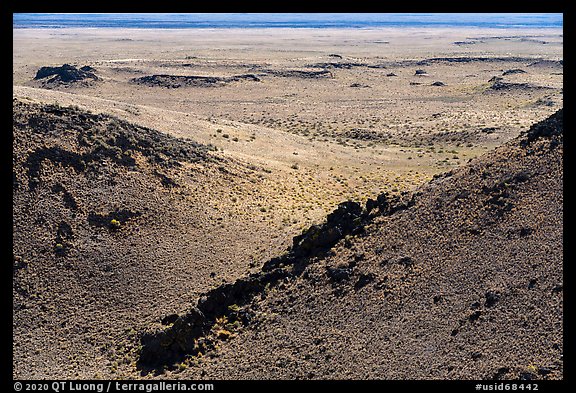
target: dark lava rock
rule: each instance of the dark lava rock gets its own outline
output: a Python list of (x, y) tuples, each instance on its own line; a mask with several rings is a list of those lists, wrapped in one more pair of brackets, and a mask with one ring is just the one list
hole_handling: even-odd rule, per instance
[(491, 134), (495, 132), (495, 131), (499, 129), (499, 127), (485, 127), (480, 130), (480, 131), (487, 134)]
[(367, 273), (369, 274), (361, 274), (354, 286), (354, 290), (358, 290), (362, 288), (370, 283), (375, 280), (375, 275), (371, 273)]
[(337, 268), (331, 267), (327, 267), (326, 270), (328, 276), (331, 282), (340, 282), (344, 281), (349, 280), (352, 273), (352, 269), (348, 267), (335, 267)]
[(28, 264), (27, 263), (22, 257), (18, 256), (14, 256), (13, 259), (13, 272), (15, 272), (18, 270), (27, 268)]
[(488, 291), (487, 293), (486, 291), (485, 298), (486, 296), (485, 306), (489, 308), (494, 306), (500, 299), (500, 295), (497, 293), (492, 291)]
[(502, 367), (498, 369), (490, 379), (495, 380), (499, 380), (503, 379), (504, 376), (510, 372), (510, 369), (507, 367)]
[(90, 66), (86, 65), (87, 66), (80, 67), (80, 70), (86, 72), (94, 72), (95, 70), (96, 69)]
[(468, 318), (470, 322), (473, 322), (479, 319), (482, 313), (482, 312), (478, 310), (474, 312), (468, 317)]
[[(342, 137), (358, 140), (369, 141), (373, 141), (385, 139), (386, 138), (377, 134), (373, 131), (365, 129), (353, 128), (342, 133)], [(364, 87), (369, 87), (368, 85)]]
[(519, 373), (519, 380), (534, 380), (535, 376), (536, 377), (533, 373), (529, 372), (523, 372)]
[(367, 88), (371, 87), (369, 85), (365, 85), (358, 83), (354, 83), (350, 85), (350, 87), (357, 88)]
[(196, 343), (196, 339), (206, 333), (209, 325), (203, 313), (198, 309), (194, 307), (185, 315), (177, 318), (171, 328), (166, 330), (157, 332), (144, 334), (141, 339), (142, 348), (139, 359), (140, 364), (150, 366), (172, 364), (183, 358), (183, 354), (192, 354), (199, 351)]
[(196, 76), (193, 75), (189, 76), (159, 74), (155, 75), (150, 75), (131, 79), (132, 83), (154, 87), (177, 88), (189, 86), (200, 87), (209, 87), (222, 86), (229, 83), (245, 80), (258, 82), (262, 80), (257, 75), (251, 74), (236, 75), (229, 77), (218, 77)]
[(164, 317), (163, 317), (161, 321), (162, 325), (168, 325), (172, 324), (178, 319), (179, 315), (177, 314), (170, 314)]
[(445, 86), (445, 84), (444, 83), (440, 81), (435, 81), (437, 82), (434, 82), (430, 85), (433, 86)]
[(314, 225), (300, 235), (293, 238), (293, 253), (300, 256), (309, 255), (314, 252), (332, 247), (333, 245), (347, 234), (351, 233), (361, 226), (361, 220), (362, 208), (357, 202), (347, 201), (338, 205), (338, 208), (328, 215), (326, 222), (322, 225)]
[(532, 90), (536, 90), (551, 89), (547, 86), (542, 86), (525, 83), (520, 83), (504, 82), (501, 80), (495, 80), (490, 88), (490, 89), (498, 91), (503, 90), (527, 90), (525, 91)]
[(525, 147), (532, 142), (540, 138), (554, 138), (559, 140), (563, 140), (563, 109), (561, 109), (546, 119), (531, 126), (529, 130), (524, 135), (526, 139), (521, 141), (521, 146)]
[(84, 66), (79, 69), (74, 66), (67, 64), (65, 64), (59, 67), (42, 67), (38, 70), (34, 79), (37, 80), (52, 77), (45, 82), (50, 83), (70, 83), (82, 81), (89, 79), (92, 80), (98, 80), (98, 77), (93, 73), (94, 69), (88, 66)]
[(544, 60), (539, 60), (532, 63), (527, 66), (529, 67), (546, 67), (563, 68), (563, 60), (550, 60), (542, 59)]
[(525, 73), (527, 72), (521, 69), (508, 69), (510, 70), (505, 70), (502, 74), (503, 76), (513, 74), (518, 74)]
[[(266, 72), (273, 75), (281, 77), (309, 78), (322, 78), (327, 77), (331, 78), (334, 76), (330, 70), (325, 69), (317, 71), (293, 70), (267, 70)], [(345, 63), (330, 63), (330, 67), (337, 68), (350, 68), (353, 66)], [(327, 66), (327, 64), (320, 64), (316, 66)]]
[(414, 75), (427, 75), (427, 72), (426, 71), (421, 69), (418, 69), (416, 70)]
[(538, 369), (538, 374), (545, 376), (551, 373), (552, 373), (552, 371), (551, 369), (546, 367), (540, 366)]
[(414, 261), (411, 257), (405, 256), (403, 257), (402, 257), (396, 262), (399, 264), (405, 267), (410, 267), (414, 265)]
[(558, 284), (554, 286), (552, 290), (553, 293), (559, 293), (563, 291), (563, 286), (562, 284)]
[(393, 77), (398, 76), (394, 73), (387, 73), (386, 76), (389, 77)]

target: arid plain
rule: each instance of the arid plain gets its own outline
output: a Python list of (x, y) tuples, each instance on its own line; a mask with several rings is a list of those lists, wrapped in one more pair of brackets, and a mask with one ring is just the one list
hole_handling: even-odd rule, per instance
[[(514, 139), (563, 107), (563, 33), (558, 29), (387, 28), (383, 29), (14, 29), (13, 69), (15, 125), (14, 153), (14, 378), (386, 378), (473, 378), (532, 370), (534, 375), (561, 378), (561, 369), (527, 363), (498, 374), (490, 361), (476, 369), (434, 368), (426, 372), (414, 365), (405, 374), (386, 369), (336, 366), (334, 374), (327, 373), (331, 360), (319, 355), (320, 371), (310, 371), (310, 357), (284, 353), (281, 361), (271, 360), (269, 372), (246, 371), (245, 375), (232, 367), (250, 347), (253, 322), (218, 315), (202, 349), (163, 367), (141, 363), (142, 336), (170, 325), (209, 291), (260, 271), (262, 266), (297, 243), (292, 238), (319, 224), (345, 200), (364, 204), (382, 194), (400, 198), (423, 187), (436, 175), (463, 167)], [(70, 64), (74, 78), (60, 70), (40, 76), (41, 67), (59, 67)], [(287, 333), (268, 315), (256, 317), (278, 330), (277, 338)], [(31, 118), (43, 118), (54, 130), (47, 134)], [(120, 143), (116, 127), (138, 142)], [(352, 334), (343, 328), (322, 341)], [(119, 156), (97, 156), (105, 149), (117, 149)], [(83, 170), (64, 149), (82, 157)], [(57, 156), (31, 154), (58, 148)], [(273, 292), (295, 283), (274, 284)], [(234, 304), (227, 313), (237, 313), (243, 306)], [(102, 132), (102, 138), (90, 134), (91, 127)]]

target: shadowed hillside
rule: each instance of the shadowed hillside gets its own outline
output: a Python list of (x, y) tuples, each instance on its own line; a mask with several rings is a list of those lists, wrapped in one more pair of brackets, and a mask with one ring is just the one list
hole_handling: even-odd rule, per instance
[[(61, 376), (88, 378), (113, 375), (125, 368), (134, 368), (139, 332), (161, 322), (165, 316), (184, 310), (199, 294), (246, 273), (253, 262), (255, 250), (271, 241), (266, 223), (243, 220), (241, 213), (256, 215), (260, 212), (248, 193), (259, 188), (260, 170), (223, 157), (212, 147), (173, 137), (108, 116), (56, 105), (43, 105), (13, 100), (13, 250), (14, 378), (43, 378)], [(244, 205), (230, 200), (229, 191), (240, 187), (245, 191)], [(266, 252), (273, 252), (283, 245), (275, 238), (276, 246), (266, 247)]]

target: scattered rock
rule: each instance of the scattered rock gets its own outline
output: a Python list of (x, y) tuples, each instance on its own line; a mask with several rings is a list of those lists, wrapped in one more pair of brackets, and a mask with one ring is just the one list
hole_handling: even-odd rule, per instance
[(539, 367), (538, 368), (538, 374), (544, 376), (548, 375), (548, 374), (552, 373), (552, 371), (551, 369), (546, 367), (541, 366)]
[(541, 98), (540, 98), (533, 104), (536, 106), (541, 105), (550, 107), (556, 105), (556, 104), (552, 99), (545, 97)]
[(540, 138), (549, 138), (553, 140), (557, 140), (559, 142), (563, 140), (563, 109), (559, 109), (559, 110), (546, 119), (531, 126), (529, 130), (522, 135), (525, 139), (521, 140), (521, 146), (525, 147), (529, 144)]
[(563, 68), (563, 60), (551, 60), (543, 59), (531, 63), (527, 66), (530, 67), (544, 67), (559, 68)]
[(472, 45), (477, 43), (479, 41), (456, 41), (452, 43), (455, 45)]
[(500, 295), (497, 293), (493, 291), (489, 291), (485, 293), (486, 302), (485, 300), (485, 306), (489, 308), (495, 306), (500, 299)]
[(139, 212), (135, 212), (128, 209), (117, 209), (113, 211), (106, 214), (100, 214), (93, 212), (89, 212), (87, 219), (89, 224), (96, 227), (106, 227), (110, 229), (117, 229), (131, 219), (139, 216), (142, 214)]
[[(317, 71), (299, 70), (266, 70), (266, 73), (276, 76), (283, 77), (306, 78), (333, 78), (332, 71), (325, 69)], [(345, 63), (330, 63), (331, 67), (336, 68), (345, 68), (349, 66)], [(322, 65), (318, 65), (318, 67), (322, 66), (323, 69), (328, 63)]]
[(502, 380), (510, 371), (511, 370), (507, 367), (501, 367), (495, 372), (491, 378), (487, 378), (489, 379), (496, 380)]
[(480, 131), (487, 134), (491, 134), (500, 129), (500, 127), (485, 127), (480, 130)]
[(504, 76), (514, 74), (518, 74), (525, 73), (527, 72), (521, 69), (508, 69), (510, 70), (506, 70), (501, 74)]
[(13, 256), (13, 272), (15, 272), (21, 269), (26, 269), (28, 265), (28, 263), (22, 257), (18, 256)]
[(411, 267), (414, 265), (414, 261), (411, 257), (407, 256), (405, 256), (398, 259), (397, 263), (405, 267)]
[(167, 188), (171, 188), (178, 187), (178, 183), (176, 183), (173, 179), (162, 173), (158, 171), (155, 171), (154, 174), (159, 178), (162, 185), (163, 186)]
[(418, 69), (416, 70), (414, 75), (423, 75), (421, 76), (427, 75), (427, 72), (426, 71), (421, 69)]
[(246, 74), (229, 77), (218, 77), (196, 76), (184, 76), (160, 74), (162, 75), (152, 75), (135, 78), (130, 80), (132, 83), (154, 87), (176, 88), (192, 86), (195, 87), (212, 87), (223, 86), (229, 83), (241, 81), (245, 80), (250, 81), (261, 82), (260, 78), (254, 74)]
[(358, 290), (362, 288), (370, 283), (375, 280), (375, 275), (371, 273), (367, 273), (369, 274), (361, 274), (358, 279), (354, 286), (354, 290)]
[(170, 325), (172, 324), (178, 319), (179, 315), (174, 313), (175, 314), (170, 314), (164, 317), (163, 317), (161, 321), (162, 325)]
[(504, 57), (477, 57), (464, 56), (460, 57), (439, 57), (421, 60), (416, 64), (424, 65), (428, 65), (432, 63), (442, 62), (453, 63), (458, 63), (481, 62), (485, 63), (502, 62), (525, 62), (534, 60), (533, 58), (525, 57), (512, 56)]
[(368, 85), (366, 85), (358, 83), (353, 83), (349, 86), (355, 88), (370, 88), (370, 86)]
[(63, 84), (69, 84), (88, 81), (95, 81), (99, 79), (94, 73), (94, 68), (87, 66), (82, 67), (79, 69), (74, 66), (67, 64), (57, 67), (42, 67), (38, 70), (34, 79), (37, 80), (42, 80), (44, 86), (47, 87)]
[(346, 138), (365, 141), (373, 141), (382, 140), (386, 138), (368, 129), (354, 128), (342, 133), (342, 136)]
[(437, 82), (434, 82), (430, 85), (433, 86), (445, 86), (445, 84), (444, 83), (440, 81), (435, 81)]
[(503, 90), (507, 91), (516, 90), (541, 90), (552, 89), (547, 86), (543, 86), (535, 85), (528, 83), (520, 83), (504, 82), (501, 80), (495, 80), (489, 89), (499, 91)]
[(536, 376), (536, 375), (530, 372), (520, 372), (519, 375), (518, 379), (521, 380), (534, 380)]
[(327, 267), (326, 270), (327, 274), (329, 278), (332, 283), (338, 283), (340, 282), (349, 280), (352, 273), (352, 269), (348, 267)]
[(479, 319), (482, 313), (481, 311), (477, 310), (478, 311), (474, 311), (470, 316), (469, 314), (468, 320), (471, 322), (473, 322)]
[(563, 284), (559, 284), (555, 285), (552, 289), (552, 292), (555, 293), (559, 293), (563, 291)]

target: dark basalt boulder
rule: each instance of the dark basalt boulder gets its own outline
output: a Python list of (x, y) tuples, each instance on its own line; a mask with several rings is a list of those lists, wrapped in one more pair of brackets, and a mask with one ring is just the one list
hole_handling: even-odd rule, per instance
[(57, 67), (42, 67), (38, 70), (34, 79), (39, 80), (49, 78), (48, 83), (63, 83), (67, 84), (77, 82), (88, 80), (96, 80), (100, 79), (94, 74), (95, 69), (89, 66), (84, 66), (79, 69), (77, 67), (67, 64)]
[(510, 69), (508, 70), (503, 71), (502, 75), (504, 76), (514, 74), (520, 74), (525, 73), (527, 72), (521, 69)]

